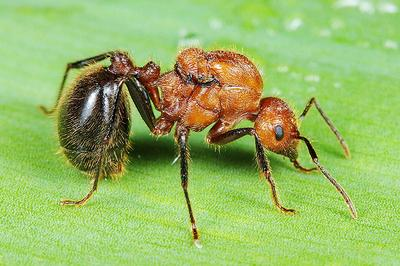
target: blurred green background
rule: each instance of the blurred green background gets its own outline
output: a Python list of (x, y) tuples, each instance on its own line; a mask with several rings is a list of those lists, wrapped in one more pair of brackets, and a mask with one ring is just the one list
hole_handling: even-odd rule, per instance
[[(0, 176), (0, 264), (249, 264), (326, 264), (330, 265), (367, 264), (400, 264), (399, 144), (400, 26), (399, 2), (391, 0), (283, 1), (175, 1), (27, 1), (0, 1)], [(192, 245), (187, 212), (180, 184), (179, 164), (170, 165), (176, 154), (172, 136), (153, 139), (135, 110), (133, 114), (132, 140), (134, 144), (126, 174), (118, 181), (102, 180), (95, 198), (82, 208), (65, 208), (58, 205), (59, 198), (78, 198), (88, 191), (88, 179), (56, 153), (58, 149), (55, 121), (41, 114), (36, 107), (40, 104), (53, 105), (66, 63), (114, 49), (128, 50), (139, 66), (152, 59), (158, 62), (164, 71), (172, 68), (177, 51), (183, 47), (193, 45), (209, 49), (233, 49), (245, 54), (259, 66), (265, 80), (265, 95), (283, 96), (299, 113), (310, 97), (315, 96), (347, 140), (352, 152), (352, 160), (346, 160), (336, 140), (314, 109), (302, 124), (301, 132), (312, 139), (322, 162), (346, 189), (358, 209), (359, 220), (352, 220), (340, 196), (319, 173), (307, 175), (294, 170), (288, 160), (273, 154), (268, 155), (284, 206), (296, 208), (299, 213), (292, 217), (281, 214), (272, 206), (266, 182), (258, 177), (254, 156), (254, 146), (252, 138), (245, 138), (216, 152), (203, 141), (206, 131), (192, 134), (190, 140), (192, 158), (189, 189), (203, 244), (201, 251)], [(311, 166), (305, 147), (301, 147), (301, 161), (306, 165)]]

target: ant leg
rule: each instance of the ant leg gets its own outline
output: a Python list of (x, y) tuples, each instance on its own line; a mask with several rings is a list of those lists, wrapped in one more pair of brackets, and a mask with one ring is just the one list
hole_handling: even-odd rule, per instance
[(53, 108), (50, 109), (50, 110), (43, 106), (43, 105), (39, 106), (40, 110), (46, 115), (50, 115), (54, 113), (57, 107), (63, 91), (66, 80), (71, 69), (79, 69), (89, 65), (93, 63), (96, 63), (105, 59), (109, 57), (114, 53), (112, 52), (107, 52), (109, 53), (105, 53), (92, 57), (88, 58), (67, 64), (61, 84), (58, 93), (56, 102)]
[(300, 136), (297, 138), (303, 141), (304, 141), (308, 149), (311, 158), (321, 172), (336, 189), (341, 195), (349, 209), (350, 212), (353, 219), (357, 219), (357, 212), (355, 207), (352, 201), (344, 189), (331, 175), (320, 163), (317, 155), (313, 147), (308, 139), (304, 137)]
[(147, 87), (147, 90), (152, 101), (156, 109), (156, 110), (161, 111), (161, 100), (159, 91), (157, 86), (156, 85), (152, 85)]
[(195, 245), (199, 248), (201, 248), (201, 244), (199, 239), (199, 235), (196, 224), (191, 205), (187, 188), (188, 186), (188, 161), (189, 153), (187, 145), (189, 130), (181, 126), (177, 126), (176, 133), (176, 140), (179, 146), (180, 159), (181, 165), (181, 183), (184, 193), (189, 213), (191, 225), (192, 232)]
[(255, 138), (256, 153), (258, 165), (260, 169), (263, 173), (269, 185), (271, 190), (271, 194), (274, 205), (281, 211), (287, 214), (294, 214), (296, 210), (284, 208), (279, 200), (278, 193), (276, 187), (275, 182), (271, 174), (269, 162), (266, 156), (260, 140), (258, 136), (253, 128), (240, 128), (238, 129), (231, 130), (219, 135), (215, 135), (209, 134), (207, 140), (211, 145), (211, 143), (221, 145), (226, 144), (242, 137), (246, 135), (253, 135)]
[(207, 137), (207, 141), (209, 144), (213, 144), (222, 145), (232, 142), (246, 135), (251, 135), (255, 134), (254, 129), (252, 128), (240, 128), (238, 129), (230, 130), (224, 133), (220, 134), (212, 134), (215, 132), (210, 131), (210, 132)]
[(344, 139), (333, 124), (333, 123), (328, 117), (322, 109), (315, 97), (314, 97), (309, 100), (302, 114), (300, 115), (299, 119), (302, 120), (308, 112), (312, 105), (314, 104), (317, 109), (331, 130), (335, 135), (338, 140), (344, 151), (345, 156), (349, 158), (350, 156), (350, 152), (349, 148)]
[(85, 196), (80, 200), (61, 200), (60, 204), (63, 205), (75, 206), (79, 207), (85, 205), (89, 199), (93, 196), (94, 193), (97, 189), (98, 184), (98, 180), (102, 177), (103, 173), (103, 155), (102, 155), (95, 175), (93, 179), (93, 182), (91, 190), (90, 190), (86, 196)]
[(135, 77), (132, 77), (125, 82), (132, 99), (140, 114), (142, 118), (143, 119), (150, 130), (152, 133), (155, 126), (155, 116), (153, 110), (151, 106), (150, 99), (148, 93), (146, 89)]
[(269, 163), (269, 162), (266, 156), (260, 140), (258, 136), (254, 133), (255, 138), (256, 150), (258, 164), (267, 180), (269, 184), (271, 189), (272, 199), (274, 203), (274, 204), (278, 209), (287, 214), (294, 214), (296, 210), (292, 209), (288, 209), (282, 206), (279, 200), (277, 191), (276, 190), (275, 182), (271, 174)]
[(294, 167), (305, 173), (309, 173), (313, 171), (314, 171), (319, 169), (315, 167), (313, 168), (306, 168), (300, 165), (300, 163), (295, 159), (290, 161), (293, 163)]
[(215, 144), (222, 145), (228, 143), (237, 139), (247, 134), (243, 132), (243, 135), (237, 137), (238, 133), (227, 136), (221, 137), (219, 137), (230, 130), (235, 126), (235, 122), (233, 121), (219, 120), (210, 130), (208, 134), (206, 139), (207, 143), (211, 144)]
[(158, 88), (157, 82), (160, 77), (160, 66), (155, 63), (151, 61), (142, 67), (137, 67), (134, 75), (137, 80), (142, 84), (143, 84), (147, 91), (153, 103), (156, 110), (161, 111), (161, 103), (160, 94)]

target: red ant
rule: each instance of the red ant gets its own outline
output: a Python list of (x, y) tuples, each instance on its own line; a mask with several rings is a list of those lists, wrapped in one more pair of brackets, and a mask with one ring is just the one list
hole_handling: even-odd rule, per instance
[[(65, 200), (61, 204), (81, 206), (86, 203), (96, 190), (99, 178), (120, 174), (123, 170), (129, 145), (129, 108), (126, 94), (121, 85), (125, 84), (142, 117), (153, 134), (158, 136), (168, 134), (176, 123), (175, 139), (179, 147), (181, 166), (181, 182), (189, 212), (193, 236), (196, 245), (200, 245), (199, 236), (188, 193), (188, 160), (189, 154), (187, 146), (189, 131), (201, 131), (213, 123), (206, 140), (209, 144), (222, 145), (251, 134), (255, 139), (257, 162), (270, 186), (274, 205), (284, 213), (293, 214), (294, 210), (283, 207), (279, 199), (264, 148), (289, 158), (295, 167), (302, 171), (308, 172), (319, 169), (341, 194), (349, 208), (353, 218), (357, 217), (355, 207), (345, 191), (319, 162), (317, 155), (309, 140), (299, 134), (297, 120), (293, 112), (282, 99), (271, 97), (261, 99), (263, 84), (261, 76), (254, 64), (244, 56), (234, 52), (222, 51), (206, 52), (197, 48), (191, 48), (182, 51), (178, 56), (174, 70), (160, 75), (160, 67), (151, 61), (143, 67), (136, 67), (126, 53), (117, 51), (103, 54), (73, 63), (67, 65), (56, 105), (50, 112), (41, 107), (46, 114), (57, 111), (60, 143), (64, 153), (74, 166), (92, 176), (94, 181), (91, 191), (82, 199), (77, 201)], [(351, 154), (344, 140), (313, 97), (308, 103), (300, 118), (304, 118), (310, 108), (314, 104), (341, 144), (347, 157)], [(301, 166), (297, 160), (297, 147), (300, 141), (304, 141), (316, 168), (308, 169)], [(62, 92), (69, 69), (85, 67), (69, 91), (62, 96)], [(233, 128), (243, 119), (254, 121), (254, 128)], [(92, 64), (107, 58), (111, 58), (111, 65), (107, 67)], [(157, 110), (162, 113), (156, 121), (150, 104), (149, 97)]]

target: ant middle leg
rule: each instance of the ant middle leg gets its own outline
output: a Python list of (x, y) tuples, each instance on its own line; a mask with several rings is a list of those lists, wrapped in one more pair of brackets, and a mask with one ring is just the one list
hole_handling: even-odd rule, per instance
[(246, 135), (250, 135), (254, 136), (255, 140), (256, 152), (257, 162), (260, 170), (261, 170), (269, 185), (271, 190), (271, 196), (274, 204), (278, 209), (284, 213), (289, 214), (294, 214), (296, 210), (286, 208), (281, 204), (279, 198), (275, 183), (271, 173), (269, 162), (265, 154), (264, 149), (258, 136), (253, 128), (242, 128), (230, 130), (221, 134), (214, 134), (219, 131), (214, 125), (207, 137), (207, 142), (211, 144), (223, 145), (236, 140)]
[(188, 129), (180, 125), (178, 125), (176, 129), (176, 141), (179, 146), (179, 151), (181, 167), (181, 185), (183, 189), (188, 209), (193, 237), (195, 246), (201, 249), (201, 243), (199, 239), (199, 235), (191, 204), (189, 197), (188, 190), (188, 163), (189, 151), (187, 145), (189, 133)]
[(333, 124), (333, 123), (328, 117), (322, 109), (315, 97), (314, 97), (310, 99), (301, 115), (300, 114), (299, 120), (303, 120), (306, 115), (313, 104), (319, 112), (331, 130), (335, 135), (343, 149), (345, 156), (349, 158), (350, 156), (350, 150), (347, 144), (342, 136), (337, 129)]
[(70, 63), (67, 64), (63, 77), (58, 93), (55, 105), (50, 109), (49, 109), (42, 105), (39, 106), (40, 109), (44, 114), (49, 115), (53, 114), (57, 108), (60, 99), (65, 85), (66, 80), (71, 69), (79, 69), (89, 65), (95, 63), (99, 62), (105, 59), (110, 57), (114, 52), (108, 52), (99, 55), (88, 58)]

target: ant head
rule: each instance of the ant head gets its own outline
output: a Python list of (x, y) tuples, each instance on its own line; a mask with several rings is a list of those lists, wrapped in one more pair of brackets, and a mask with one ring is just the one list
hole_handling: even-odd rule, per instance
[(345, 191), (335, 179), (330, 174), (319, 161), (317, 154), (310, 141), (305, 137), (301, 136), (298, 130), (297, 121), (294, 113), (284, 101), (278, 98), (269, 97), (261, 100), (260, 105), (260, 110), (255, 121), (254, 129), (263, 147), (273, 152), (286, 156), (294, 163), (296, 167), (304, 170), (308, 170), (301, 167), (297, 161), (298, 153), (297, 148), (299, 141), (303, 141), (306, 145), (311, 158), (314, 163), (320, 171), (338, 191), (342, 196), (349, 209), (351, 214), (354, 219), (357, 218), (357, 212), (350, 198)]
[(278, 98), (272, 97), (261, 99), (260, 106), (260, 111), (255, 121), (255, 130), (260, 139), (263, 146), (270, 151), (283, 155), (290, 158), (290, 160), (294, 160), (298, 157), (297, 146), (299, 142), (299, 137), (300, 135), (298, 130), (297, 121), (293, 112), (289, 107), (286, 102)]
[(133, 63), (132, 59), (130, 57), (126, 52), (118, 51), (113, 53), (112, 53), (110, 57), (111, 65), (109, 66), (109, 70), (113, 73), (117, 75), (122, 75), (124, 76), (129, 74), (133, 72), (136, 68)]
[(210, 72), (207, 59), (206, 52), (199, 48), (189, 48), (180, 52), (177, 58), (175, 69), (185, 80), (194, 82), (205, 83), (209, 82), (213, 80), (213, 78)]

